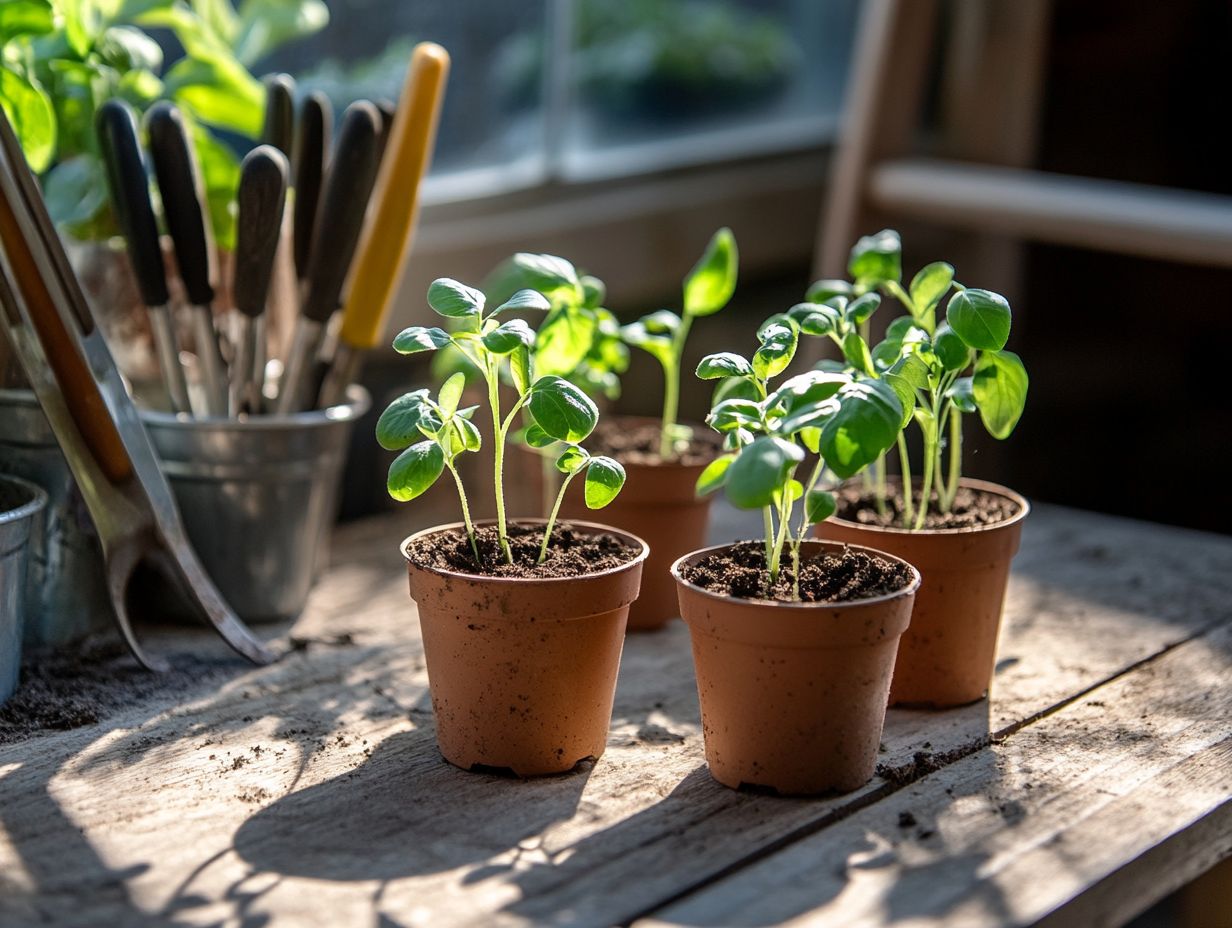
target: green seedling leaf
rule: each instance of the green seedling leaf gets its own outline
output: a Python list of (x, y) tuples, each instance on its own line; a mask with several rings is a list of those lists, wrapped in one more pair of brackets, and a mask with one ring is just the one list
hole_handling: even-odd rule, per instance
[(882, 380), (863, 380), (844, 385), (838, 393), (839, 408), (822, 429), (821, 452), (828, 466), (841, 480), (853, 476), (887, 450), (896, 440), (903, 418), (902, 404), (894, 389)]
[(798, 430), (796, 436), (809, 452), (813, 454), (818, 454), (820, 449), (821, 428), (809, 427)]
[(926, 389), (929, 384), (930, 369), (927, 363), (917, 352), (904, 355), (894, 363), (889, 372), (900, 377), (913, 389)]
[(668, 335), (654, 334), (649, 331), (644, 321), (639, 321), (623, 327), (620, 334), (623, 340), (630, 345), (643, 349), (658, 359), (665, 367), (671, 365), (673, 360), (673, 349), (672, 340)]
[(466, 376), (461, 372), (456, 372), (445, 381), (438, 394), (437, 404), (443, 417), (447, 419), (453, 416), (457, 409), (466, 384)]
[(427, 295), (429, 306), (440, 315), (451, 318), (462, 318), (479, 317), (487, 300), (482, 292), (449, 278), (436, 279), (430, 286)]
[(393, 348), (401, 354), (407, 355), (424, 351), (438, 350), (450, 344), (452, 340), (448, 333), (437, 327), (412, 326), (401, 331), (395, 338), (393, 342)]
[(590, 458), (589, 452), (577, 445), (569, 445), (557, 459), (555, 463), (556, 468), (563, 474), (574, 474), (584, 466)]
[(723, 309), (731, 299), (737, 282), (738, 254), (735, 238), (729, 228), (722, 228), (715, 233), (701, 258), (685, 279), (683, 287), (683, 307), (686, 314), (697, 317), (711, 315)]
[(823, 522), (836, 512), (837, 508), (836, 499), (832, 493), (821, 490), (813, 490), (808, 493), (806, 501), (806, 519), (809, 524), (817, 524)]
[(57, 123), (52, 101), (42, 87), (6, 66), (0, 64), (0, 102), (20, 142), (32, 172), (42, 173), (49, 167), (55, 154), (57, 141)]
[(536, 424), (532, 423), (525, 431), (523, 437), (525, 442), (529, 447), (536, 448), (543, 448), (555, 444), (557, 440), (548, 435), (543, 429)]
[(803, 430), (820, 428), (838, 410), (838, 402), (832, 399), (817, 403), (803, 406), (794, 410), (775, 424), (773, 431), (781, 436), (788, 437), (794, 436)]
[(843, 353), (849, 364), (858, 371), (865, 374), (875, 374), (875, 366), (867, 344), (857, 331), (849, 331), (842, 341)]
[(977, 408), (973, 393), (973, 377), (964, 377), (956, 380), (946, 392), (945, 396), (953, 402), (955, 408), (964, 413), (970, 413), (975, 412)]
[(600, 322), (595, 312), (584, 310), (572, 305), (564, 305), (550, 312), (538, 332), (535, 344), (536, 361), (541, 374), (555, 374), (563, 377), (572, 374), (596, 346), (596, 336), (599, 330)]
[(784, 503), (782, 498), (785, 494), (789, 503), (793, 503), (799, 500), (804, 494), (804, 488), (802, 483), (798, 480), (793, 478), (788, 480), (782, 491), (776, 494), (776, 503), (781, 506)]
[(640, 321), (645, 327), (647, 332), (653, 335), (675, 335), (681, 323), (680, 317), (669, 309), (661, 309), (642, 317)]
[(866, 288), (873, 288), (886, 281), (898, 282), (901, 278), (901, 239), (895, 230), (883, 230), (873, 235), (861, 237), (852, 249), (849, 260), (848, 271), (851, 277)]
[(593, 401), (577, 387), (557, 376), (550, 375), (539, 378), (532, 386), (528, 408), (536, 423), (549, 435), (559, 440), (574, 443), (580, 442), (588, 436), (597, 422), (598, 410)]
[(445, 459), (444, 451), (435, 441), (425, 440), (409, 447), (400, 454), (391, 465), (388, 473), (387, 484), (388, 493), (393, 499), (404, 502), (415, 499), (433, 485), (444, 469)]
[(614, 500), (621, 490), (626, 480), (626, 473), (622, 465), (613, 458), (605, 456), (592, 457), (587, 468), (584, 486), (584, 497), (587, 507), (591, 509), (601, 509)]
[(535, 344), (536, 334), (523, 319), (512, 319), (505, 322), (483, 335), (481, 340), (486, 348), (493, 353), (499, 355), (509, 354), (520, 347), (529, 348)]
[(377, 442), (388, 451), (400, 451), (422, 436), (417, 426), (424, 409), (429, 390), (421, 389), (406, 394), (394, 400), (384, 411), (379, 418), (376, 427)]
[(601, 308), (606, 298), (606, 286), (602, 280), (594, 276), (586, 275), (579, 280), (582, 290), (582, 301), (584, 307), (594, 310)]
[(705, 422), (718, 432), (729, 432), (738, 428), (751, 428), (760, 429), (762, 425), (762, 407), (756, 402), (744, 399), (732, 398), (721, 402), (713, 407)]
[(477, 426), (468, 418), (461, 418), (460, 413), (452, 421), (453, 428), (461, 442), (462, 449), (471, 452), (478, 452), (482, 446), (482, 436)]
[(953, 281), (954, 268), (946, 262), (935, 262), (925, 266), (913, 277), (909, 289), (909, 294), (917, 312), (922, 316), (932, 311), (950, 289)]
[(845, 373), (813, 370), (795, 376), (783, 382), (767, 399), (768, 404), (782, 403), (786, 412), (817, 404), (834, 396), (844, 384), (851, 382), (851, 376)]
[(724, 485), (729, 469), (736, 458), (736, 454), (725, 454), (710, 462), (702, 472), (696, 481), (695, 490), (697, 495), (705, 495), (715, 491)]
[(958, 371), (967, 367), (971, 362), (971, 352), (966, 342), (957, 335), (948, 323), (943, 323), (938, 329), (932, 341), (932, 351), (945, 371)]
[(975, 365), (972, 387), (972, 395), (986, 429), (996, 439), (1005, 439), (1013, 432), (1023, 412), (1028, 388), (1028, 375), (1018, 355), (1008, 351), (986, 352), (981, 353)]
[(510, 373), (516, 389), (520, 395), (524, 395), (529, 390), (532, 379), (532, 365), (530, 351), (526, 346), (514, 348), (510, 355)]
[(521, 289), (489, 314), (494, 315), (507, 311), (521, 311), (525, 310), (546, 311), (550, 309), (551, 305), (546, 297), (538, 291), (533, 289)]
[(728, 377), (747, 377), (753, 375), (753, 366), (748, 360), (737, 354), (729, 352), (721, 352), (704, 357), (696, 369), (696, 376), (704, 380), (711, 380)]
[(426, 402), (416, 425), (421, 435), (436, 440), (444, 427), (444, 423), (439, 413), (433, 407), (430, 402)]
[(1011, 310), (1008, 301), (1001, 295), (985, 290), (970, 288), (956, 293), (950, 300), (947, 307), (946, 319), (954, 333), (970, 347), (978, 350), (999, 351), (1004, 347), (1008, 339), (1011, 323)]
[(568, 290), (571, 294), (579, 287), (579, 279), (574, 265), (562, 257), (544, 254), (517, 253), (508, 262), (511, 267), (508, 277), (512, 288), (526, 287), (552, 297), (557, 291)]
[(808, 289), (805, 298), (809, 303), (822, 303), (834, 297), (842, 297), (849, 300), (854, 294), (852, 285), (845, 280), (829, 279), (815, 281)]
[(797, 304), (790, 309), (787, 314), (798, 326), (802, 334), (813, 336), (825, 336), (838, 329), (840, 320), (840, 312), (833, 307), (819, 303), (806, 302)]
[(888, 371), (882, 379), (893, 389), (899, 400), (902, 407), (902, 414), (899, 427), (901, 431), (911, 420), (916, 401), (915, 390), (905, 377)]
[(755, 436), (751, 431), (742, 428), (738, 428), (723, 434), (723, 449), (726, 451), (736, 451), (752, 442)]
[(846, 308), (846, 314), (851, 323), (857, 325), (866, 321), (877, 309), (882, 301), (880, 295), (871, 292), (863, 295), (849, 303)]
[(791, 442), (776, 437), (764, 436), (758, 438), (742, 449), (728, 471), (726, 485), (726, 494), (733, 504), (740, 508), (755, 509), (770, 505), (804, 455), (803, 450)]
[(727, 399), (745, 399), (755, 403), (761, 399), (756, 384), (750, 379), (746, 377), (730, 377), (720, 381), (716, 387), (711, 400), (712, 408)]
[(761, 345), (753, 357), (752, 364), (753, 371), (760, 380), (765, 381), (775, 377), (788, 367), (795, 355), (798, 343), (798, 336), (795, 324), (786, 316), (780, 316), (781, 321), (773, 321), (763, 327), (759, 334)]

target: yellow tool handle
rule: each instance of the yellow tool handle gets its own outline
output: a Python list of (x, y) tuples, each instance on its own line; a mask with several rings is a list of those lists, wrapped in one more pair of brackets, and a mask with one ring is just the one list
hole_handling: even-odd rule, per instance
[(129, 456), (96, 381), (57, 309), (53, 297), (39, 272), (35, 258), (23, 234), (12, 204), (0, 189), (0, 239), (7, 254), (16, 283), (73, 420), (106, 477), (114, 484), (124, 483), (133, 473)]
[(357, 258), (350, 272), (348, 293), (344, 305), (340, 339), (353, 348), (367, 351), (377, 346), (381, 340), (402, 263), (409, 249), (418, 209), (419, 187), (429, 165), (450, 61), (447, 51), (436, 43), (424, 42), (416, 45), (374, 190), (374, 211), (360, 241)]

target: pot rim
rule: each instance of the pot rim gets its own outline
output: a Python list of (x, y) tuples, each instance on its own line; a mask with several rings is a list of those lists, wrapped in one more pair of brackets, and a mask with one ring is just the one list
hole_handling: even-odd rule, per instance
[[(456, 529), (466, 529), (463, 522), (446, 523), (423, 529), (408, 536), (400, 543), (399, 550), (410, 568), (439, 576), (510, 586), (543, 585), (557, 585), (583, 581), (611, 576), (625, 571), (644, 563), (649, 554), (649, 545), (642, 539), (630, 533), (605, 524), (573, 519), (558, 519), (556, 523), (583, 527), (619, 537), (639, 549), (638, 553), (628, 561), (612, 568), (570, 577), (497, 577), (426, 566), (413, 562), (407, 549), (412, 542), (422, 537)], [(509, 520), (509, 524), (546, 525), (547, 519), (526, 517)], [(476, 527), (496, 525), (496, 519), (486, 519), (473, 522)]]
[(677, 583), (704, 596), (723, 602), (746, 604), (762, 607), (771, 606), (792, 610), (811, 609), (846, 609), (878, 604), (916, 593), (920, 586), (922, 577), (919, 570), (905, 559), (871, 547), (813, 538), (805, 538), (804, 544), (822, 547), (849, 548), (874, 554), (885, 559), (902, 563), (911, 571), (912, 581), (900, 590), (874, 597), (842, 602), (789, 602), (765, 599), (740, 597), (716, 593), (685, 579), (680, 572), (684, 562), (701, 555), (728, 549), (745, 542), (731, 542), (705, 547), (683, 555), (671, 565), (670, 572)]
[[(927, 528), (918, 530), (906, 529), (896, 526), (884, 526), (867, 524), (845, 519), (835, 515), (830, 516), (826, 521), (852, 528), (871, 532), (897, 535), (924, 536), (934, 535), (947, 536), (984, 533), (1007, 528), (1021, 522), (1030, 514), (1031, 504), (1024, 496), (1009, 488), (994, 482), (973, 478), (962, 477), (960, 481), (960, 485), (1007, 498), (1019, 507), (1018, 512), (1009, 518), (998, 522), (984, 525), (949, 528)], [(901, 484), (901, 478), (893, 477), (889, 479)]]
[(41, 487), (28, 480), (8, 474), (0, 474), (0, 482), (11, 484), (30, 494), (30, 500), (12, 509), (0, 509), (0, 525), (18, 522), (24, 519), (35, 515), (46, 507), (48, 499), (46, 491)]
[(274, 414), (232, 418), (219, 416), (197, 418), (184, 414), (145, 409), (139, 409), (139, 417), (144, 425), (168, 430), (234, 432), (289, 430), (357, 420), (367, 412), (371, 404), (371, 399), (366, 389), (358, 384), (352, 384), (347, 391), (347, 399), (330, 407), (287, 414)]

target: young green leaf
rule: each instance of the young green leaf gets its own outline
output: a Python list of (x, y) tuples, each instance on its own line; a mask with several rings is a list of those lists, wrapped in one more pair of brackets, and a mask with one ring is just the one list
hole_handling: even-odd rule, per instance
[(514, 349), (510, 354), (510, 373), (515, 387), (520, 395), (524, 395), (530, 387), (532, 379), (532, 364), (530, 350), (523, 345)]
[(406, 355), (443, 348), (451, 343), (451, 338), (449, 334), (440, 328), (434, 327), (412, 326), (401, 331), (395, 338), (393, 342), (393, 348), (400, 353)]
[(923, 314), (934, 308), (949, 290), (952, 284), (955, 269), (947, 262), (935, 262), (925, 266), (913, 277), (909, 289), (911, 300), (918, 313)]
[(753, 367), (748, 360), (737, 354), (730, 352), (721, 352), (704, 357), (696, 369), (696, 376), (704, 380), (712, 380), (727, 377), (746, 377), (753, 374)]
[(440, 315), (452, 318), (466, 318), (478, 316), (483, 310), (486, 299), (482, 292), (449, 278), (441, 278), (434, 281), (429, 287), (427, 298), (430, 307)]
[(850, 365), (859, 372), (872, 375), (875, 371), (873, 360), (866, 342), (856, 331), (849, 331), (843, 340), (842, 344), (844, 356)]
[(437, 404), (440, 408), (442, 415), (446, 418), (452, 417), (457, 410), (466, 382), (465, 374), (461, 372), (456, 372), (447, 379), (439, 390)]
[(421, 389), (406, 394), (394, 400), (379, 417), (376, 427), (376, 437), (381, 447), (391, 451), (400, 451), (422, 436), (417, 427), (419, 420), (425, 408), (424, 403), (428, 395), (428, 389)]
[(861, 237), (853, 248), (849, 259), (848, 270), (851, 277), (867, 288), (875, 287), (884, 282), (891, 281), (898, 282), (901, 278), (901, 241), (897, 232), (892, 230), (883, 230), (877, 234)]
[(519, 347), (529, 348), (535, 344), (536, 336), (527, 323), (521, 319), (510, 319), (482, 336), (482, 341), (485, 347), (494, 354), (501, 355), (509, 354)]
[(1003, 296), (986, 290), (969, 288), (956, 293), (950, 300), (947, 307), (946, 319), (953, 331), (970, 347), (979, 350), (998, 351), (1004, 347), (1008, 339), (1011, 323), (1011, 310), (1008, 302)]
[(572, 375), (591, 351), (602, 347), (597, 344), (600, 322), (596, 312), (583, 309), (571, 304), (564, 304), (550, 312), (538, 331), (534, 345), (537, 365), (541, 374)]
[(728, 432), (738, 428), (762, 428), (762, 407), (755, 401), (738, 398), (731, 398), (718, 403), (707, 416), (706, 423), (719, 432)]
[(727, 399), (745, 399), (755, 403), (760, 401), (760, 394), (755, 383), (749, 377), (729, 377), (719, 381), (712, 395), (711, 402), (712, 408)]
[(837, 508), (836, 500), (832, 493), (821, 490), (813, 490), (808, 493), (806, 501), (806, 519), (809, 524), (817, 524), (824, 521), (836, 512)]
[(937, 359), (945, 370), (950, 372), (964, 370), (971, 362), (971, 352), (966, 342), (958, 336), (947, 322), (938, 327), (932, 341), (932, 349)]
[(791, 442), (773, 436), (763, 436), (741, 449), (735, 461), (727, 472), (726, 493), (731, 502), (739, 508), (754, 509), (763, 507), (771, 504), (777, 492), (804, 456), (803, 450)]
[(460, 440), (462, 449), (471, 452), (478, 452), (482, 446), (482, 436), (477, 426), (468, 418), (462, 418), (460, 413), (452, 421), (452, 426)]
[(697, 317), (711, 315), (725, 307), (733, 295), (737, 280), (738, 254), (735, 239), (729, 228), (722, 228), (715, 233), (701, 258), (685, 279), (683, 289), (683, 307), (686, 314)]
[(970, 413), (975, 412), (977, 408), (973, 394), (973, 377), (963, 377), (956, 380), (945, 393), (946, 397), (952, 400), (955, 408), (963, 413)]
[(585, 478), (584, 489), (584, 497), (587, 507), (591, 509), (601, 509), (614, 500), (621, 490), (626, 480), (626, 473), (622, 465), (613, 458), (605, 456), (597, 456), (590, 459)]
[(645, 321), (639, 321), (625, 326), (621, 330), (621, 337), (630, 345), (643, 349), (655, 357), (666, 367), (673, 363), (673, 348), (672, 339), (666, 335), (650, 333)]
[(528, 408), (536, 423), (549, 435), (559, 440), (574, 443), (584, 440), (594, 428), (598, 417), (598, 411), (593, 401), (577, 387), (559, 377), (550, 375), (539, 378), (532, 386)]
[(840, 320), (840, 312), (832, 306), (819, 303), (806, 302), (797, 304), (790, 309), (787, 314), (798, 326), (802, 334), (813, 336), (825, 336), (838, 329)]
[(850, 283), (844, 280), (832, 279), (823, 279), (815, 282), (808, 288), (805, 298), (809, 303), (819, 304), (834, 297), (841, 297), (849, 299), (853, 296), (853, 289)]
[(562, 289), (574, 290), (579, 284), (579, 278), (574, 265), (565, 259), (556, 256), (543, 254), (517, 253), (509, 261), (517, 273), (510, 278), (516, 281), (512, 286), (529, 288), (548, 295)]
[(594, 276), (586, 275), (579, 279), (583, 294), (582, 302), (585, 307), (594, 310), (601, 308), (606, 298), (606, 286), (602, 280)]
[(997, 439), (1005, 439), (1012, 433), (1023, 412), (1028, 388), (1028, 375), (1019, 357), (1010, 351), (985, 352), (981, 353), (975, 364), (972, 386), (972, 395), (986, 429)]
[(404, 502), (416, 498), (433, 485), (444, 469), (445, 457), (442, 448), (435, 441), (425, 440), (409, 447), (400, 454), (391, 465), (388, 473), (387, 486), (389, 495), (396, 500)]
[(527, 288), (519, 290), (512, 295), (509, 299), (490, 312), (491, 316), (507, 311), (520, 311), (525, 310), (546, 311), (551, 308), (549, 301), (543, 294), (536, 290)]
[(782, 403), (785, 411), (790, 412), (802, 407), (814, 405), (835, 395), (843, 385), (850, 382), (852, 378), (849, 374), (812, 370), (795, 376), (783, 382), (767, 399), (768, 404)]
[(569, 445), (557, 459), (555, 465), (560, 472), (566, 474), (573, 474), (582, 468), (590, 458), (589, 452), (577, 445)]
[(697, 495), (706, 495), (716, 490), (724, 485), (730, 467), (736, 458), (736, 454), (724, 454), (710, 462), (696, 480), (695, 491)]
[(541, 427), (533, 423), (525, 430), (523, 437), (527, 445), (532, 448), (544, 448), (556, 443), (557, 440), (546, 433)]
[(765, 325), (759, 333), (761, 345), (754, 355), (752, 362), (752, 368), (758, 378), (764, 381), (776, 376), (788, 367), (796, 352), (798, 342), (797, 327), (788, 317), (782, 316), (780, 321), (775, 321)]
[(838, 394), (839, 408), (822, 429), (821, 450), (827, 465), (840, 479), (851, 477), (886, 451), (896, 440), (903, 418), (902, 404), (894, 389), (882, 380), (865, 380), (843, 385)]
[(874, 292), (864, 294), (847, 305), (845, 312), (851, 323), (857, 325), (866, 321), (877, 309), (882, 301), (880, 295)]

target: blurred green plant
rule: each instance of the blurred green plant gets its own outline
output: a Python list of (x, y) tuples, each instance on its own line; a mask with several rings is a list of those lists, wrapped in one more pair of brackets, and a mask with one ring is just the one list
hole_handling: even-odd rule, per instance
[[(248, 68), (279, 45), (321, 29), (329, 19), (323, 0), (242, 0), (237, 10), (230, 0), (6, 0), (0, 4), (0, 101), (14, 126), (32, 168), (41, 175), (47, 204), (55, 222), (75, 237), (86, 240), (105, 238), (116, 232), (107, 203), (107, 187), (94, 129), (94, 112), (105, 100), (120, 97), (142, 112), (160, 98), (174, 100), (189, 120), (217, 241), (227, 249), (234, 244), (233, 202), (239, 176), (238, 157), (215, 132), (232, 132), (251, 139), (259, 134), (263, 120), (264, 89)], [(148, 29), (169, 29), (185, 54), (166, 68), (162, 48)]]

